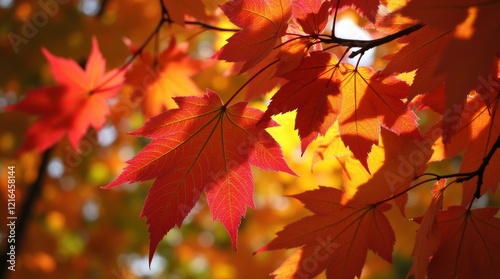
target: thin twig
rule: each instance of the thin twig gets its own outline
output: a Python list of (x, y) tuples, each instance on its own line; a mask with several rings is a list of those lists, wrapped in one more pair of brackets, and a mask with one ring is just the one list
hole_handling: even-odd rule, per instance
[(218, 31), (229, 32), (236, 32), (241, 31), (241, 29), (233, 28), (224, 28), (215, 26), (199, 21), (184, 21), (184, 24), (189, 25), (197, 25), (202, 27), (206, 29)]
[(259, 75), (267, 69), (273, 65), (279, 62), (279, 59), (277, 59), (275, 60), (261, 69), (256, 73), (239, 88), (230, 98), (224, 105), (224, 107), (227, 107), (232, 100), (253, 80)]
[(355, 47), (359, 47), (360, 49), (351, 53), (348, 58), (353, 58), (358, 55), (363, 53), (370, 49), (375, 47), (392, 41), (399, 38), (411, 34), (425, 26), (421, 24), (416, 24), (393, 34), (377, 39), (371, 40), (363, 40), (351, 39), (339, 38), (333, 35), (327, 38), (320, 36), (319, 39), (324, 43), (332, 44), (332, 43), (352, 48)]

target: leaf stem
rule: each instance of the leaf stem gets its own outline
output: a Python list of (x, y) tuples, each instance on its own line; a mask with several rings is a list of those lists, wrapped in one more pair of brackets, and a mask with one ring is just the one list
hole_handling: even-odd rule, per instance
[(253, 80), (260, 74), (270, 67), (280, 61), (277, 58), (276, 60), (267, 65), (256, 73), (239, 88), (230, 98), (230, 99), (222, 106), (227, 107), (229, 104), (242, 90), (244, 88)]
[[(477, 176), (478, 180), (476, 186), (476, 188), (473, 199), (477, 199), (481, 197), (481, 189), (483, 182), (483, 178), (486, 168), (493, 156), (497, 149), (500, 149), (500, 134), (496, 141), (488, 153), (483, 159), (483, 161), (476, 171), (464, 173), (459, 173), (444, 175), (440, 175), (433, 173), (424, 173), (416, 177), (415, 180), (416, 180), (424, 176), (435, 176), (425, 180), (405, 190), (382, 201), (376, 203), (376, 205), (383, 203), (396, 198), (401, 195), (422, 184), (427, 182), (441, 180), (439, 179), (453, 178), (457, 178), (451, 183), (462, 183), (471, 179)], [(469, 207), (470, 210), (470, 204)]]
[[(158, 36), (160, 29), (165, 23), (172, 24), (173, 22), (170, 18), (169, 13), (163, 1), (160, 0), (162, 15), (160, 20), (153, 31), (151, 33), (142, 44), (127, 60), (118, 70), (116, 73), (101, 83), (90, 92), (93, 93), (100, 90), (102, 86), (103, 86), (113, 79), (128, 67), (142, 52), (152, 39), (156, 37), (155, 47), (155, 51), (157, 51), (158, 40)], [(200, 26), (206, 29), (225, 32), (237, 32), (241, 29), (223, 28), (215, 26), (199, 21), (184, 21), (184, 24), (191, 25), (195, 25)]]
[(331, 31), (331, 35), (332, 37), (336, 37), (335, 34), (335, 27), (336, 25), (337, 15), (340, 3), (340, 0), (337, 0), (336, 8), (335, 10), (333, 22)]
[(143, 43), (127, 60), (118, 70), (115, 74), (110, 76), (105, 80), (91, 90), (91, 94), (101, 90), (104, 85), (105, 85), (117, 76), (122, 72), (127, 69), (129, 65), (133, 62), (138, 55), (140, 55), (147, 45), (156, 35), (159, 31), (162, 26), (166, 21), (163, 17), (158, 23), (154, 30), (153, 31), (147, 38)]
[(392, 196), (381, 201), (375, 203), (374, 206), (377, 206), (381, 204), (397, 198), (402, 195), (417, 187), (422, 185), (428, 182), (434, 181), (439, 179), (431, 178), (420, 182), (404, 190), (399, 193)]

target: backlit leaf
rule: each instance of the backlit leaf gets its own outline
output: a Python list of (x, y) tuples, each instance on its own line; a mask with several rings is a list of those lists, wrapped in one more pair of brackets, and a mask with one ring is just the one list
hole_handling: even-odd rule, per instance
[(180, 97), (174, 98), (180, 108), (170, 110), (150, 119), (145, 125), (132, 133), (136, 135), (152, 138), (151, 142), (133, 158), (128, 161), (128, 165), (116, 179), (104, 188), (110, 188), (129, 182), (140, 182), (155, 179), (147, 197), (141, 216), (146, 216), (150, 234), (150, 263), (159, 242), (167, 232), (175, 226), (181, 226), (182, 222), (198, 200), (201, 194), (205, 193), (213, 218), (220, 221), (229, 233), (234, 247), (237, 248), (237, 230), (248, 206), (253, 208), (253, 181), (250, 164), (266, 170), (272, 170), (293, 173), (284, 161), (279, 146), (264, 129), (275, 125), (273, 121), (262, 122), (258, 125), (262, 112), (256, 109), (246, 107), (246, 103), (237, 103), (228, 107), (223, 106), (221, 98), (214, 92), (207, 89), (207, 94), (202, 97)]

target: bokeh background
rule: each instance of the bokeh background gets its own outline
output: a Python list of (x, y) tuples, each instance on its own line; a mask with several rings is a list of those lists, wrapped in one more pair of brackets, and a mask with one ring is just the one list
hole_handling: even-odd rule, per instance
[[(298, 202), (285, 196), (313, 189), (320, 185), (341, 187), (341, 166), (336, 159), (319, 162), (312, 173), (312, 156), (321, 139), (316, 142), (301, 157), (297, 133), (293, 129), (293, 113), (275, 118), (283, 126), (269, 129), (283, 147), (287, 161), (298, 176), (254, 170), (256, 210), (250, 209), (240, 228), (238, 252), (234, 251), (228, 235), (219, 223), (214, 223), (203, 197), (181, 227), (173, 229), (159, 245), (150, 269), (147, 256), (149, 247), (147, 228), (144, 220), (138, 217), (151, 183), (125, 185), (111, 190), (100, 189), (120, 173), (126, 162), (148, 142), (144, 139), (133, 137), (126, 133), (143, 125), (145, 118), (138, 103), (131, 101), (132, 86), (125, 85), (119, 97), (113, 101), (110, 117), (102, 131), (89, 131), (82, 141), (82, 153), (76, 153), (66, 140), (59, 142), (52, 151), (41, 192), (33, 206), (26, 233), (18, 242), (15, 272), (7, 272), (8, 278), (269, 278), (270, 274), (292, 251), (276, 251), (252, 255), (256, 250), (271, 240), (276, 232), (297, 219), (308, 214)], [(17, 112), (5, 112), (3, 108), (20, 100), (28, 89), (54, 84), (48, 64), (40, 51), (42, 46), (57, 56), (65, 57), (84, 62), (90, 50), (91, 37), (96, 36), (109, 69), (122, 66), (131, 53), (122, 40), (127, 38), (137, 45), (141, 44), (154, 29), (160, 17), (159, 1), (143, 0), (102, 1), (96, 0), (42, 0), (38, 1), (0, 0), (0, 224), (5, 223), (7, 211), (7, 166), (16, 166), (16, 208), (18, 212), (39, 174), (40, 153), (28, 152), (19, 157), (14, 156), (23, 141), (23, 133), (36, 118)], [(401, 216), (395, 209), (388, 213), (396, 234), (397, 242), (392, 266), (370, 252), (362, 275), (366, 278), (404, 278), (411, 263), (410, 255), (417, 225)], [(162, 39), (175, 32), (178, 42), (188, 42), (190, 55), (205, 63), (231, 33), (207, 31), (202, 33), (202, 29), (173, 27), (161, 29), (160, 48), (167, 45)], [(227, 75), (230, 65), (218, 61), (196, 74), (193, 78), (200, 89), (211, 88), (227, 100), (250, 76)], [(340, 18), (346, 20), (337, 26), (343, 34), (366, 39), (378, 35), (372, 31), (360, 31), (357, 26), (367, 24), (351, 11), (345, 11)], [(410, 193), (407, 216), (414, 217), (424, 213), (431, 196), (429, 184)], [(380, 58), (398, 48), (395, 43), (378, 48), (365, 58), (365, 63), (380, 69), (386, 63)], [(433, 164), (433, 171), (452, 172), (457, 170), (459, 160), (451, 160), (441, 164)], [(210, 23), (224, 27), (233, 27), (217, 11)], [(215, 11), (224, 1), (206, 1), (208, 11)], [(2, 250), (6, 243), (6, 227), (2, 225), (0, 238)], [(447, 203), (457, 203), (461, 193), (456, 192), (456, 197), (447, 194)], [(48, 2), (56, 5), (57, 11), (48, 13), (44, 6)], [(12, 42), (12, 33), (27, 39), (18, 44)], [(251, 102), (253, 106), (265, 109), (265, 99)], [(434, 116), (421, 114), (423, 123)], [(146, 49), (153, 51), (152, 43)], [(28, 30), (30, 24), (36, 27)]]

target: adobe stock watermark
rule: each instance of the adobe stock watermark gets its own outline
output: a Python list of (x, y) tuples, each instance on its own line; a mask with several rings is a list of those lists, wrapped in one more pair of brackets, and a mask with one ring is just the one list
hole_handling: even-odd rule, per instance
[(60, 9), (60, 5), (69, 3), (69, 0), (38, 0), (37, 4), (39, 8), (38, 11), (34, 12), (31, 19), (21, 19), (24, 23), (21, 28), (19, 35), (13, 32), (8, 32), (7, 36), (10, 42), (15, 53), (17, 54), (19, 50), (21, 44), (27, 44), (29, 40), (33, 38), (38, 34), (39, 30), (48, 24), (50, 18), (54, 17), (58, 13)]
[(340, 243), (333, 242), (332, 236), (328, 236), (327, 238), (323, 238), (318, 236), (316, 239), (317, 245), (314, 247), (312, 255), (300, 260), (300, 265), (294, 275), (294, 278), (299, 279), (304, 279), (311, 278), (311, 275), (316, 274), (321, 263), (327, 260), (334, 253), (336, 249), (340, 247)]
[[(395, 192), (397, 189), (396, 185), (404, 181), (411, 176), (415, 177), (415, 167), (424, 163), (425, 158), (432, 156), (433, 152), (432, 147), (435, 141), (445, 134), (443, 128), (437, 126), (427, 133), (429, 137), (414, 140), (414, 143), (417, 148), (411, 151), (407, 156), (399, 155), (398, 158), (399, 164), (397, 168), (393, 170), (384, 172), (384, 177), (392, 192)], [(482, 94), (482, 98), (474, 98), (467, 102), (467, 105), (457, 104), (445, 111), (442, 116), (442, 122), (446, 124), (452, 124), (451, 130), (457, 130), (460, 124), (460, 120), (463, 118), (467, 119), (476, 112), (484, 104), (484, 100), (488, 100), (494, 93), (499, 94), (500, 90), (500, 79), (491, 73), (486, 80), (482, 75), (478, 77), (478, 84), (474, 90)]]

